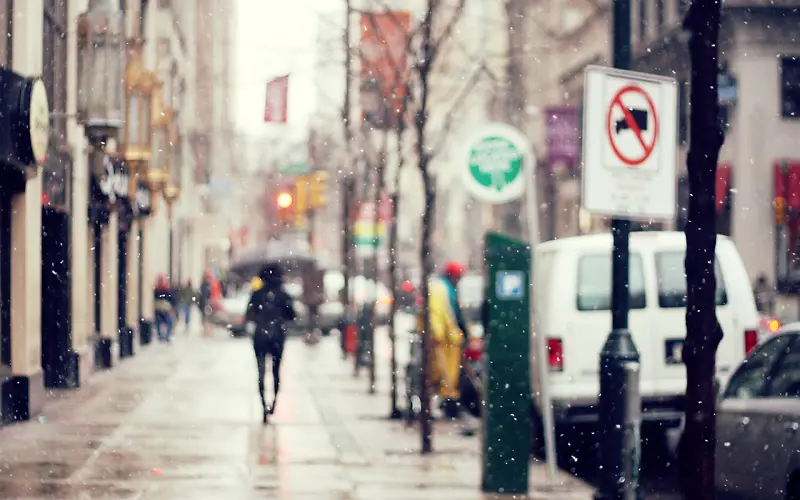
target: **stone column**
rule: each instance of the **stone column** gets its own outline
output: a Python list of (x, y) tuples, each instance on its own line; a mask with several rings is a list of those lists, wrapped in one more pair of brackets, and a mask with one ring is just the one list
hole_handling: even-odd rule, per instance
[[(92, 369), (93, 361), (92, 351), (89, 345), (90, 337), (93, 332), (93, 306), (91, 260), (92, 237), (88, 223), (89, 179), (87, 144), (83, 129), (74, 116), (77, 109), (77, 92), (67, 91), (67, 112), (70, 116), (67, 120), (68, 140), (72, 147), (73, 155), (71, 190), (72, 202), (70, 218), (71, 292), (71, 348), (77, 358), (77, 385), (84, 384)], [(77, 34), (75, 30), (67, 30), (67, 88), (73, 89), (77, 88)], [(78, 17), (87, 7), (87, 0), (74, 0), (68, 3), (68, 26), (76, 26)]]
[[(138, 314), (139, 308), (139, 258), (139, 220), (134, 220), (131, 225), (130, 234), (127, 243), (127, 263), (126, 268), (127, 290), (126, 319), (125, 317), (126, 326), (133, 331), (137, 331), (139, 320)], [(134, 345), (136, 341), (132, 341)]]
[[(11, 378), (2, 383), (3, 420), (26, 420), (39, 413), (44, 402), (44, 383), (41, 365), (41, 203), (42, 181), (39, 174), (27, 180), (24, 193), (18, 194), (12, 198), (11, 232), (11, 303), (10, 319), (11, 353)], [(13, 70), (23, 76), (40, 77), (42, 72), (43, 0), (14, 0), (13, 5)]]
[(109, 215), (108, 224), (102, 229), (101, 282), (101, 310), (100, 325), (101, 329), (98, 350), (98, 365), (102, 368), (111, 368), (115, 356), (118, 334), (118, 264), (118, 214), (113, 211)]
[(152, 220), (149, 218), (140, 220), (142, 231), (142, 250), (141, 254), (142, 264), (142, 274), (141, 279), (142, 295), (142, 316), (140, 320), (141, 337), (140, 340), (142, 344), (148, 344), (152, 339), (152, 331), (154, 319), (154, 301), (153, 294), (155, 273), (152, 268), (151, 247), (153, 240), (151, 236), (152, 228)]

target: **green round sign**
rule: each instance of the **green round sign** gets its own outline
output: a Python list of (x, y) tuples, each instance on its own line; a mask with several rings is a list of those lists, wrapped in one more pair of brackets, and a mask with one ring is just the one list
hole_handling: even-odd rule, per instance
[(523, 173), (531, 162), (532, 153), (529, 142), (517, 129), (503, 124), (493, 124), (486, 127), (470, 141), (465, 162), (468, 168), (464, 176), (466, 188), (472, 195), (482, 201), (497, 204), (506, 203), (521, 196), (525, 187)]

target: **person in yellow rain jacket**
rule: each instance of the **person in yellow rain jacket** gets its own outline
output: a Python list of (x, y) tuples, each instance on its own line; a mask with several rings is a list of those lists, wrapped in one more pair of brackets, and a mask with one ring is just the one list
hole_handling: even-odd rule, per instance
[[(449, 261), (445, 265), (442, 275), (432, 280), (429, 286), (430, 319), (431, 329), (431, 380), (441, 399), (442, 408), (448, 418), (458, 418), (460, 414), (459, 398), (460, 400), (459, 382), (462, 358), (462, 349), (467, 330), (462, 318), (458, 300), (457, 285), (465, 271), (465, 265), (455, 261)], [(425, 318), (419, 317), (421, 325)]]

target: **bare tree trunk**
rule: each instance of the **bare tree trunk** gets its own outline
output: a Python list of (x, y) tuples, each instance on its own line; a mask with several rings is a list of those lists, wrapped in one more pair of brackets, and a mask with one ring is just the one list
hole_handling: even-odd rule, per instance
[[(350, 189), (353, 184), (351, 173), (353, 160), (351, 152), (352, 133), (351, 114), (351, 77), (352, 65), (350, 47), (350, 21), (352, 9), (351, 0), (345, 0), (345, 25), (343, 35), (343, 46), (345, 54), (345, 78), (344, 101), (342, 111), (342, 117), (345, 153), (345, 179), (342, 184), (344, 190), (341, 195), (344, 199), (342, 204), (346, 207), (353, 207), (352, 202), (348, 197), (355, 189)], [(345, 345), (346, 341), (346, 331), (350, 324), (352, 313), (350, 298), (350, 280), (353, 273), (353, 247), (350, 209), (344, 208), (342, 215), (342, 263), (344, 278), (341, 300), (343, 305), (345, 320), (341, 333), (341, 347), (344, 359), (346, 356)]]
[(724, 136), (718, 121), (717, 82), (719, 33), (722, 2), (715, 0), (693, 0), (683, 26), (692, 33), (689, 45), (692, 73), (691, 87), (690, 146), (687, 161), (690, 193), (687, 224), (685, 230), (687, 245), (685, 268), (687, 282), (686, 335), (683, 354), (687, 377), (685, 412), (685, 426), (679, 448), (681, 482), (684, 498), (688, 500), (707, 500), (715, 498), (714, 470), (715, 466), (716, 429), (715, 415), (716, 397), (714, 387), (716, 349), (724, 336), (715, 313), (715, 249), (716, 239), (715, 216), (715, 184), (718, 159)]
[(422, 229), (420, 249), (421, 273), (421, 292), (423, 300), (422, 313), (423, 318), (422, 341), (422, 383), (421, 406), (421, 453), (426, 454), (432, 452), (431, 391), (430, 378), (431, 340), (430, 306), (429, 293), (429, 277), (432, 271), (430, 240), (432, 229), (433, 212), (435, 207), (435, 190), (429, 170), (429, 156), (426, 143), (426, 129), (428, 106), (429, 79), (434, 48), (432, 38), (432, 21), (437, 0), (428, 0), (427, 9), (421, 32), (421, 60), (418, 64), (419, 102), (415, 120), (417, 140), (417, 153), (419, 170), (422, 176), (424, 188), (424, 210), (422, 218)]
[(380, 219), (380, 208), (382, 199), (385, 189), (385, 170), (387, 157), (388, 139), (388, 131), (384, 131), (382, 137), (382, 142), (378, 152), (378, 156), (375, 175), (376, 176), (373, 196), (374, 204), (374, 210), (372, 222), (373, 231), (375, 231), (374, 238), (375, 247), (371, 258), (370, 271), (370, 278), (373, 279), (375, 294), (372, 298), (370, 325), (370, 347), (371, 351), (369, 361), (369, 393), (374, 395), (376, 388), (376, 367), (375, 346), (376, 313), (377, 303), (379, 298), (377, 293), (379, 280), (378, 261), (379, 236), (377, 232)]
[(397, 258), (398, 229), (397, 225), (398, 219), (400, 172), (403, 166), (402, 151), (402, 138), (403, 130), (401, 124), (397, 130), (397, 145), (398, 163), (395, 175), (394, 191), (391, 196), (391, 214), (389, 238), (389, 285), (392, 295), (389, 323), (389, 336), (391, 344), (390, 376), (391, 386), (391, 400), (390, 419), (400, 418), (400, 412), (398, 408), (397, 374), (398, 370), (397, 361), (397, 339), (395, 319), (398, 311), (397, 302), (398, 295)]

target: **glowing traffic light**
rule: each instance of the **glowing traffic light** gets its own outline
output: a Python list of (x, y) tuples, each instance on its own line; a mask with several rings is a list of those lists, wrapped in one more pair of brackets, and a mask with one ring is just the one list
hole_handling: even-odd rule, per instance
[(277, 201), (278, 207), (282, 209), (287, 209), (291, 207), (293, 202), (293, 198), (290, 192), (281, 192), (278, 196)]
[(328, 203), (328, 176), (327, 172), (321, 171), (317, 171), (313, 173), (309, 183), (310, 206), (316, 209), (325, 207)]
[(783, 196), (779, 196), (774, 199), (773, 205), (775, 216), (776, 225), (781, 226), (785, 223), (787, 215), (787, 205), (786, 200)]

